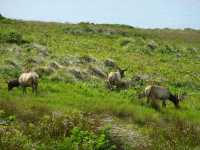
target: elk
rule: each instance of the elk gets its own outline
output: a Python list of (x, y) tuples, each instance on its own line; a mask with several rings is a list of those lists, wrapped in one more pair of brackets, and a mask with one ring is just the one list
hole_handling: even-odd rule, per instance
[(125, 75), (125, 71), (127, 71), (127, 69), (122, 69), (118, 68), (116, 72), (111, 72), (108, 74), (107, 81), (110, 89), (114, 88), (112, 87), (114, 86), (118, 86), (120, 84), (121, 80)]
[(33, 93), (37, 93), (38, 82), (39, 76), (36, 72), (28, 72), (26, 73), (22, 73), (18, 79), (16, 79), (8, 81), (8, 91), (12, 90), (15, 87), (19, 87), (20, 85), (23, 89), (23, 94), (27, 93), (26, 92), (26, 87), (32, 87), (32, 91)]
[(149, 102), (156, 104), (154, 103), (158, 100), (162, 101), (162, 107), (166, 107), (166, 101), (168, 100), (172, 102), (176, 108), (179, 108), (179, 102), (183, 100), (185, 98), (185, 94), (181, 95), (181, 96), (176, 94), (172, 94), (172, 93), (168, 88), (161, 86), (154, 85), (150, 85), (148, 86), (144, 89), (143, 94), (142, 92), (139, 96), (139, 98), (146, 97), (147, 97), (147, 105)]

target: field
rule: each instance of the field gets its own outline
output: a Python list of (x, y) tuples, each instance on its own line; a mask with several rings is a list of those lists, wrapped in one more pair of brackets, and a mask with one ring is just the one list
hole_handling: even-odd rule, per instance
[[(200, 69), (200, 31), (191, 29), (178, 30), (172, 29), (142, 29), (124, 25), (118, 25), (83, 23), (76, 24), (64, 23), (23, 21), (7, 19), (2, 16), (0, 18), (0, 148), (5, 150), (22, 149), (80, 149), (78, 150), (140, 149), (165, 150), (200, 149)], [(156, 110), (145, 103), (146, 99), (138, 100), (138, 95), (148, 84), (156, 84), (168, 87), (174, 93), (187, 93), (187, 97), (180, 104), (180, 109), (176, 109), (172, 103), (168, 102), (167, 107)], [(9, 92), (7, 89), (7, 81), (18, 77), (23, 71), (28, 69), (36, 71), (40, 76), (39, 87), (37, 95), (32, 94), (30, 89), (26, 95), (22, 95), (22, 90), (16, 88)], [(128, 69), (124, 80), (134, 82), (128, 88), (112, 91), (106, 88), (105, 77), (110, 71), (116, 70), (113, 64)], [(133, 80), (138, 76), (139, 80)]]

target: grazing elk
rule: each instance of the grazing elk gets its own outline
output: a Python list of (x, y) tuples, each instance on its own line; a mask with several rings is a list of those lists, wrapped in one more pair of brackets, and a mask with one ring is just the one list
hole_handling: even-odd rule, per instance
[(170, 90), (167, 88), (160, 86), (154, 85), (150, 85), (148, 86), (144, 89), (143, 94), (142, 92), (139, 96), (139, 98), (146, 97), (147, 97), (147, 103), (151, 102), (150, 101), (155, 104), (156, 101), (158, 100), (162, 101), (162, 106), (165, 107), (166, 107), (166, 101), (169, 100), (174, 104), (176, 108), (179, 108), (179, 102), (183, 100), (185, 96), (185, 94), (181, 95), (182, 96), (178, 95), (172, 94)]
[(118, 86), (120, 84), (121, 80), (125, 75), (125, 71), (127, 71), (127, 69), (123, 69), (117, 68), (119, 69), (115, 72), (111, 72), (108, 74), (107, 81), (110, 89), (114, 88), (112, 87), (114, 86)]
[(20, 85), (23, 89), (23, 94), (26, 93), (26, 87), (32, 87), (32, 92), (36, 94), (37, 92), (38, 83), (39, 75), (35, 72), (30, 72), (26, 73), (22, 73), (18, 79), (8, 81), (8, 91), (12, 90), (15, 87), (19, 87)]

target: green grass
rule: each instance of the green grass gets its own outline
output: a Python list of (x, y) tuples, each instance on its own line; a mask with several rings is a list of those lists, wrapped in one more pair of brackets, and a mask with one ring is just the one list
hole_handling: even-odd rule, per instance
[[(139, 120), (145, 118), (151, 118), (158, 117), (155, 119), (161, 119), (165, 117), (177, 117), (185, 119), (191, 121), (200, 122), (198, 113), (200, 103), (197, 100), (200, 95), (196, 95), (194, 98), (188, 97), (181, 105), (181, 110), (176, 110), (173, 105), (169, 101), (167, 104), (167, 108), (160, 112), (156, 111), (150, 107), (140, 100), (136, 99), (137, 95), (133, 94), (135, 92), (133, 88), (125, 91), (116, 91), (112, 92), (106, 89), (101, 86), (95, 86), (95, 89), (91, 84), (85, 83), (50, 83), (47, 81), (42, 81), (38, 96), (34, 96), (29, 90), (29, 94), (24, 96), (20, 90), (16, 89), (10, 93), (6, 92), (1, 93), (1, 100), (7, 100), (14, 101), (20, 104), (37, 105), (35, 104), (44, 105), (56, 110), (60, 110), (64, 111), (70, 109), (77, 109), (84, 112), (90, 112), (106, 114), (111, 114), (115, 115), (119, 117), (130, 117), (134, 120)], [(6, 87), (2, 90), (6, 91)]]

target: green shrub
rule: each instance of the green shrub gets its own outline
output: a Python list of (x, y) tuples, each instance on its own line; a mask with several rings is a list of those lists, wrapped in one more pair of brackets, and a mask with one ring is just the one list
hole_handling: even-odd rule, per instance
[(189, 149), (193, 149), (198, 145), (200, 144), (200, 139), (199, 128), (199, 124), (195, 125), (188, 122), (178, 119), (168, 123), (166, 123), (160, 126), (157, 125), (159, 124), (153, 125), (156, 127), (152, 127), (152, 132), (150, 135), (152, 139), (152, 149), (162, 150), (164, 146), (166, 148), (164, 149), (176, 150)]
[(0, 42), (14, 43), (18, 44), (29, 43), (29, 41), (25, 40), (21, 34), (15, 31), (9, 31), (11, 32), (1, 33), (0, 34)]
[(4, 38), (6, 38), (6, 42), (10, 43), (14, 43), (21, 44), (23, 40), (22, 37), (22, 35), (16, 32), (11, 32), (5, 35), (7, 36)]
[(109, 139), (108, 138), (107, 132), (106, 130), (102, 130), (99, 135), (96, 135), (92, 132), (82, 130), (79, 128), (75, 127), (72, 131), (72, 135), (70, 136), (73, 149), (86, 150), (112, 150), (116, 149), (116, 147), (110, 143)]
[(16, 68), (9, 66), (4, 66), (0, 68), (0, 73), (3, 78), (8, 79), (12, 77), (12, 78), (16, 78), (19, 77), (20, 73), (21, 73), (21, 69), (20, 68)]
[(31, 147), (31, 141), (19, 130), (17, 126), (0, 126), (0, 149), (3, 150), (24, 150), (31, 149), (32, 145)]
[(164, 54), (166, 54), (177, 53), (181, 51), (177, 48), (171, 45), (167, 44), (168, 45), (165, 45), (161, 47), (160, 47), (158, 51)]

